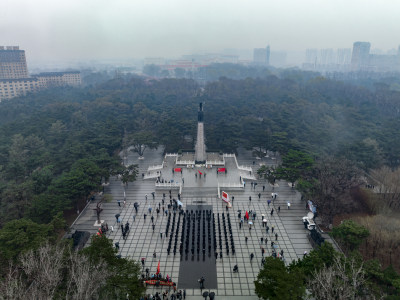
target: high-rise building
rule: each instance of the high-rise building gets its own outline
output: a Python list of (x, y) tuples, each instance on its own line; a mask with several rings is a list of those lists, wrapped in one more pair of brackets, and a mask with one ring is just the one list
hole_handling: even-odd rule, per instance
[(9, 46), (5, 47), (0, 45), (0, 79), (14, 79), (27, 78), (29, 77), (28, 72), (25, 55), (25, 50), (19, 50), (19, 46)]
[(269, 65), (270, 57), (270, 46), (265, 47), (267, 48), (255, 48), (253, 52), (253, 61), (255, 64), (262, 65)]
[(309, 64), (313, 64), (316, 65), (318, 61), (318, 49), (306, 49), (305, 62), (305, 63)]
[(353, 45), (353, 49), (351, 63), (353, 71), (354, 70), (364, 70), (368, 68), (369, 62), (370, 49), (371, 45), (369, 42), (355, 42)]
[(321, 65), (326, 66), (334, 64), (334, 51), (332, 48), (328, 48), (326, 49), (322, 49), (320, 50), (319, 63)]
[(18, 46), (0, 46), (0, 101), (20, 96), (39, 91), (39, 90), (59, 86), (77, 86), (81, 85), (81, 81), (80, 72), (75, 71), (63, 72), (52, 72), (42, 73), (37, 75), (29, 76), (24, 50), (20, 50)]
[(351, 49), (349, 48), (339, 48), (341, 49), (337, 49), (337, 53), (336, 62), (338, 65), (350, 65), (351, 61)]

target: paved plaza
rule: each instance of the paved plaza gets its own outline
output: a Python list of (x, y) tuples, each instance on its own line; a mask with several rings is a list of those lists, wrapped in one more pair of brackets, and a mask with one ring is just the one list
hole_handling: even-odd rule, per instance
[[(115, 242), (119, 242), (121, 256), (139, 260), (146, 258), (143, 270), (148, 269), (155, 274), (159, 260), (161, 272), (164, 277), (168, 274), (177, 285), (177, 290), (186, 288), (187, 299), (203, 299), (197, 282), (202, 265), (201, 260), (193, 262), (193, 272), (190, 272), (190, 262), (185, 261), (184, 255), (167, 253), (169, 239), (165, 237), (165, 233), (168, 217), (162, 210), (162, 196), (166, 194), (164, 209), (169, 202), (169, 188), (163, 189), (155, 188), (155, 179), (143, 179), (141, 174), (147, 174), (149, 166), (164, 165), (160, 175), (165, 181), (184, 182), (181, 195), (184, 211), (187, 206), (196, 207), (201, 210), (203, 206), (210, 206), (215, 217), (229, 214), (229, 218), (232, 225), (232, 235), (235, 247), (235, 254), (225, 252), (225, 237), (222, 238), (223, 248), (223, 257), (215, 259), (213, 253), (204, 263), (204, 267), (211, 268), (210, 262), (214, 264), (216, 271), (216, 289), (213, 285), (211, 290), (207, 285), (207, 276), (205, 276), (205, 290), (215, 291), (216, 299), (258, 299), (254, 290), (254, 282), (261, 267), (262, 247), (266, 250), (264, 256), (272, 255), (270, 242), (274, 241), (277, 252), (283, 250), (285, 264), (302, 257), (304, 252), (312, 249), (307, 237), (307, 231), (304, 227), (301, 218), (306, 214), (305, 203), (301, 201), (300, 193), (290, 187), (287, 182), (279, 181), (278, 186), (273, 187), (263, 180), (256, 180), (257, 186), (253, 188), (250, 180), (245, 180), (245, 188), (220, 189), (229, 193), (230, 197), (234, 196), (232, 207), (227, 211), (225, 203), (218, 197), (218, 185), (225, 185), (229, 183), (239, 183), (242, 172), (236, 164), (250, 166), (254, 175), (260, 164), (276, 164), (274, 160), (269, 159), (255, 160), (249, 151), (241, 150), (237, 157), (237, 164), (232, 157), (225, 158), (227, 173), (217, 175), (216, 166), (208, 170), (204, 167), (182, 168), (182, 172), (172, 172), (174, 160), (169, 157), (164, 161), (162, 149), (145, 151), (144, 159), (139, 159), (136, 153), (129, 153), (126, 164), (139, 164), (139, 173), (138, 180), (125, 186), (116, 178), (112, 178), (104, 192), (113, 196), (113, 201), (102, 205), (101, 219), (108, 224), (109, 228), (114, 227), (106, 235)], [(88, 231), (94, 234), (99, 227), (94, 226), (96, 220), (95, 203), (90, 203), (73, 225), (73, 229)], [(244, 216), (245, 212), (251, 210), (257, 213), (251, 229), (246, 222), (240, 229), (238, 211)], [(121, 229), (117, 223), (115, 214), (120, 214), (123, 224), (130, 222), (130, 232), (125, 240), (122, 238)], [(163, 292), (165, 288), (149, 287), (147, 293)], [(278, 193), (277, 199), (268, 206), (267, 200), (271, 198), (271, 192)], [(268, 235), (262, 224), (263, 213), (270, 228)], [(178, 189), (171, 189), (173, 198), (178, 199)], [(134, 202), (139, 204), (138, 214), (135, 214)], [(233, 266), (238, 264), (239, 272), (233, 273)], [(180, 270), (185, 270), (181, 286)], [(178, 229), (178, 244), (183, 230)], [(220, 243), (217, 237), (217, 252), (220, 252)], [(198, 170), (207, 175), (200, 177)], [(250, 254), (254, 253), (254, 259), (250, 261)], [(116, 202), (121, 199), (121, 208)], [(287, 206), (287, 201), (291, 203), (290, 210)], [(154, 217), (154, 232), (151, 216)], [(160, 206), (160, 214), (155, 212)], [(148, 213), (150, 206), (153, 214)], [(124, 189), (126, 202), (124, 207)], [(151, 192), (155, 192), (154, 200)], [(278, 234), (277, 241), (274, 233)], [(261, 199), (257, 196), (261, 192)], [(143, 214), (147, 214), (146, 220)], [(270, 214), (272, 208), (274, 213)]]

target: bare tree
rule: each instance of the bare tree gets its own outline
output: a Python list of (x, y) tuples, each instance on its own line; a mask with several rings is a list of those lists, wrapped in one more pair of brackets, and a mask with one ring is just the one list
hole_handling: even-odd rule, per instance
[(69, 272), (67, 287), (67, 299), (81, 300), (82, 299), (92, 299), (97, 298), (99, 291), (101, 287), (104, 283), (109, 275), (106, 270), (106, 266), (105, 262), (101, 261), (98, 264), (94, 265), (90, 262), (88, 257), (80, 254), (74, 250), (69, 253), (69, 259), (68, 274)]
[(386, 166), (377, 170), (373, 170), (370, 174), (374, 181), (376, 187), (375, 190), (379, 196), (382, 201), (384, 205), (381, 209), (386, 207), (390, 209), (396, 209), (396, 210), (400, 208), (400, 184), (399, 186), (400, 178), (400, 168), (393, 170)]
[(313, 278), (308, 283), (308, 287), (316, 299), (333, 300), (339, 299), (343, 300), (350, 299), (363, 299), (359, 294), (365, 282), (364, 272), (362, 264), (358, 264), (352, 259), (343, 258), (339, 257), (335, 257), (334, 264), (330, 267), (325, 266), (320, 270), (313, 273)]
[(31, 299), (46, 300), (58, 298), (60, 292), (65, 299), (82, 300), (86, 300), (98, 298), (99, 291), (104, 284), (110, 274), (107, 270), (107, 266), (105, 262), (101, 261), (95, 264), (91, 263), (88, 257), (71, 250), (67, 251), (65, 246), (61, 245), (54, 245), (45, 244), (36, 251), (31, 250), (20, 257), (20, 266), (10, 265), (4, 279), (0, 281), (0, 299)]
[(101, 206), (102, 206), (103, 199), (100, 199), (102, 200), (98, 202), (95, 209), (92, 209), (96, 211), (98, 225), (99, 224), (101, 223), (100, 216), (100, 215), (103, 210)]
[(27, 289), (27, 284), (21, 279), (22, 273), (18, 268), (11, 263), (8, 268), (8, 271), (2, 280), (0, 280), (0, 299), (24, 299), (25, 293)]
[(336, 214), (348, 212), (354, 208), (354, 204), (350, 193), (352, 188), (358, 187), (360, 184), (360, 170), (355, 167), (351, 162), (344, 158), (327, 157), (317, 162), (315, 170), (316, 183), (314, 189), (314, 202), (316, 203), (321, 214), (321, 219), (328, 224), (332, 223), (333, 218)]
[(52, 246), (48, 244), (45, 244), (36, 251), (32, 250), (21, 256), (21, 262), (24, 272), (30, 280), (29, 293), (30, 295), (34, 294), (38, 297), (34, 299), (52, 299), (58, 286), (62, 280), (63, 276), (62, 272), (64, 248), (63, 246)]

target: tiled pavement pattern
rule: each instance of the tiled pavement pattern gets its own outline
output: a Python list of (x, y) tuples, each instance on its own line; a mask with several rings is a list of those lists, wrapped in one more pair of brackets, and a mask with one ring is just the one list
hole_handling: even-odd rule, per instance
[[(306, 214), (305, 203), (300, 201), (300, 194), (294, 190), (285, 182), (279, 182), (279, 187), (273, 188), (262, 180), (258, 180), (258, 184), (255, 190), (247, 183), (244, 191), (233, 191), (229, 194), (234, 196), (233, 207), (229, 209), (236, 251), (235, 255), (223, 253), (223, 258), (216, 261), (218, 289), (213, 290), (217, 295), (216, 299), (257, 299), (254, 290), (254, 282), (261, 266), (262, 253), (261, 246), (265, 247), (266, 255), (271, 255), (270, 240), (274, 241), (278, 247), (277, 251), (284, 250), (285, 263), (301, 257), (305, 250), (312, 250), (307, 238), (307, 231), (303, 226), (301, 218)], [(162, 194), (165, 193), (169, 202), (169, 191), (156, 191), (154, 201), (151, 194), (155, 189), (153, 180), (142, 180), (140, 175), (137, 181), (126, 186), (126, 204), (123, 208), (124, 188), (119, 180), (112, 179), (104, 191), (113, 195), (113, 201), (109, 203), (104, 203), (101, 219), (108, 223), (109, 227), (113, 226), (114, 230), (107, 235), (120, 245), (120, 254), (124, 257), (130, 257), (137, 260), (145, 257), (145, 264), (144, 269), (149, 268), (151, 273), (155, 273), (159, 260), (161, 267), (161, 272), (165, 277), (167, 273), (177, 285), (179, 291), (179, 271), (181, 259), (179, 253), (167, 255), (168, 241), (165, 237), (165, 229), (168, 217), (162, 213)], [(185, 186), (192, 186), (183, 189), (182, 198), (183, 205), (213, 205), (213, 213), (226, 213), (226, 208), (223, 202), (216, 197), (215, 178), (208, 176), (214, 173), (215, 168), (209, 172), (205, 181), (201, 182), (193, 176), (185, 176)], [(162, 163), (162, 149), (155, 151), (146, 151), (144, 160), (138, 160), (138, 156), (133, 153), (129, 155), (128, 160), (139, 164), (139, 174), (146, 172), (149, 165), (157, 165)], [(74, 229), (89, 231), (95, 233), (97, 229), (94, 225), (96, 219), (95, 210), (95, 203), (91, 203), (81, 215), (74, 225)], [(240, 230), (237, 214), (238, 209), (242, 211), (242, 217), (247, 209), (255, 211), (257, 215), (251, 230), (246, 223)], [(238, 164), (243, 165), (252, 165), (254, 171), (261, 160), (257, 160), (253, 166), (253, 159), (248, 152), (242, 151), (238, 157)], [(123, 224), (129, 221), (131, 230), (125, 241), (122, 238), (121, 229), (117, 226), (115, 216), (118, 212), (121, 216)], [(262, 214), (265, 214), (270, 228), (274, 225), (278, 238), (277, 242), (270, 229), (268, 235), (262, 225)], [(186, 289), (187, 299), (202, 299), (200, 289)], [(267, 201), (271, 196), (272, 191), (278, 193), (277, 199), (268, 208)], [(135, 211), (133, 205), (136, 201), (140, 204), (138, 212), (134, 221)], [(148, 293), (161, 292), (161, 288), (148, 288)], [(227, 173), (233, 177), (237, 175), (230, 166)], [(172, 176), (172, 172), (167, 170), (162, 172), (165, 177)], [(232, 269), (236, 263), (239, 268), (239, 273), (233, 273)], [(161, 208), (159, 216), (155, 211), (159, 203)], [(151, 215), (154, 217), (155, 228), (153, 233)], [(254, 260), (250, 262), (250, 253), (254, 253)], [(288, 200), (291, 204), (290, 210), (286, 209)], [(177, 198), (177, 191), (172, 191), (173, 197)], [(203, 188), (195, 188), (196, 181)], [(121, 208), (117, 203), (117, 199), (121, 199)], [(270, 211), (273, 207), (275, 211), (271, 217)], [(148, 207), (152, 207), (152, 215), (148, 211)], [(219, 253), (219, 243), (217, 238), (217, 250)], [(263, 193), (262, 189), (263, 185), (267, 186)], [(258, 193), (263, 194), (258, 201)], [(207, 277), (204, 285), (207, 290)], [(152, 258), (155, 251), (157, 258)], [(249, 237), (246, 244), (245, 236)], [(265, 238), (269, 239), (266, 246)], [(253, 201), (248, 201), (250, 195)], [(159, 236), (163, 231), (163, 238)], [(265, 239), (261, 244), (261, 237)], [(146, 212), (147, 218), (143, 220)], [(191, 280), (197, 281), (198, 277)]]

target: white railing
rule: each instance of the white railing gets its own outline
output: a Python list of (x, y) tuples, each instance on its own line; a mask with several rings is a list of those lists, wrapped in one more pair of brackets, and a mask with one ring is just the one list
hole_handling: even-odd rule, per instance
[(224, 153), (223, 156), (224, 157), (235, 157), (235, 154)]
[(178, 153), (167, 153), (166, 152), (165, 157), (171, 157), (178, 156)]
[(152, 165), (154, 166), (149, 166), (148, 169), (148, 171), (158, 170), (163, 169), (163, 165)]
[(220, 185), (219, 183), (219, 188), (242, 188), (244, 187), (243, 183), (221, 183)]
[(176, 160), (176, 164), (183, 165), (194, 165), (195, 163), (194, 159), (193, 161), (187, 160), (189, 161)]
[(225, 161), (208, 161), (207, 159), (206, 164), (207, 165), (225, 165)]
[(177, 188), (181, 189), (181, 185), (180, 183), (172, 182), (170, 183), (166, 182), (162, 183), (160, 182), (156, 182), (155, 185), (155, 187), (168, 188)]
[(254, 174), (245, 173), (239, 172), (239, 176), (240, 175), (242, 179), (255, 180), (257, 179), (255, 177)]
[(239, 165), (237, 166), (239, 170), (241, 170), (250, 172), (254, 171), (252, 169), (252, 167), (248, 166), (241, 166)]
[(160, 176), (160, 174), (156, 173), (152, 172), (154, 173), (151, 173), (145, 174), (143, 178), (146, 179), (152, 179), (156, 178)]

